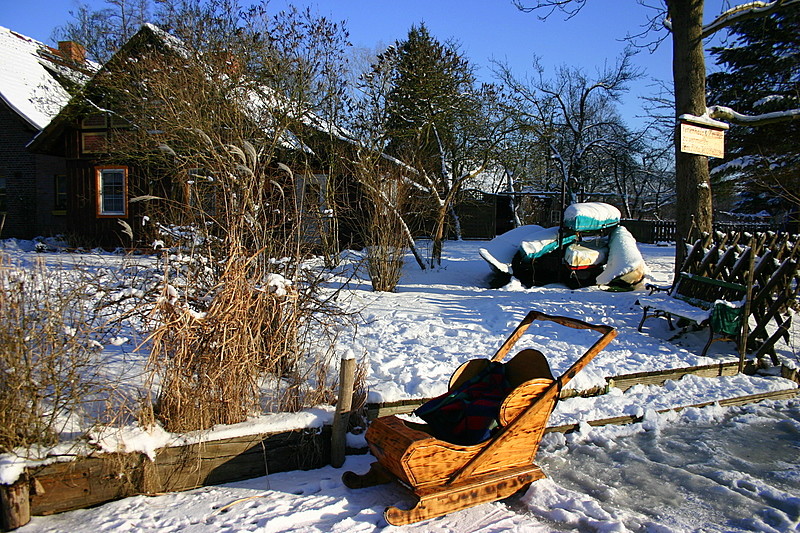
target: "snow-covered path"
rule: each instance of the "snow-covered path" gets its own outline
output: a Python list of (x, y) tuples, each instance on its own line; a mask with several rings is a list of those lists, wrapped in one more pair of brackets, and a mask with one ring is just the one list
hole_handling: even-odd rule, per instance
[[(643, 332), (637, 331), (642, 309), (634, 303), (643, 292), (609, 292), (595, 286), (572, 290), (558, 284), (527, 289), (515, 280), (499, 290), (488, 288), (491, 270), (478, 253), (481, 242), (447, 242), (443, 267), (435, 271), (420, 271), (415, 264), (407, 264), (396, 293), (373, 293), (367, 284), (356, 285), (351, 292), (350, 308), (360, 311), (361, 320), (355, 337), (343, 335), (341, 351), (350, 350), (369, 364), (368, 383), (371, 402), (388, 402), (410, 398), (429, 398), (444, 393), (452, 371), (465, 360), (475, 357), (490, 357), (530, 309), (553, 315), (563, 315), (616, 327), (620, 334), (567, 387), (582, 390), (604, 385), (606, 377), (635, 373), (714, 364), (737, 359), (735, 345), (725, 342), (713, 343), (707, 357), (699, 356), (708, 332), (691, 333), (669, 341), (675, 334), (663, 319), (648, 319)], [(535, 347), (544, 351), (555, 375), (563, 373), (598, 336), (590, 332), (578, 332), (555, 326), (533, 327), (516, 348)], [(669, 285), (674, 259), (674, 247), (639, 245), (651, 271), (648, 282)], [(795, 321), (795, 337), (800, 331), (800, 324)], [(789, 353), (796, 358), (797, 350), (793, 345)]]

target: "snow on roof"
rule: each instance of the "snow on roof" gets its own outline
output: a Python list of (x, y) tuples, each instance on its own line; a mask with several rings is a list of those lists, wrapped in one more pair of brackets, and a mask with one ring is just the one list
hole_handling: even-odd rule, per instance
[[(70, 95), (57, 79), (56, 74), (68, 77), (75, 81), (84, 81), (86, 76), (57, 62), (57, 53), (45, 44), (0, 26), (0, 64), (4, 65), (0, 73), (0, 97), (21, 117), (36, 129), (42, 130), (69, 101)], [(95, 70), (95, 65), (87, 62), (86, 67), (91, 70)]]
[(185, 58), (190, 57), (190, 52), (183, 41), (179, 38), (171, 34), (157, 26), (151, 23), (145, 23), (142, 27), (148, 29), (165, 45)]
[(701, 116), (697, 116), (690, 114), (683, 114), (679, 116), (679, 120), (696, 124), (717, 129), (726, 130), (730, 127), (727, 123), (711, 118), (707, 113)]

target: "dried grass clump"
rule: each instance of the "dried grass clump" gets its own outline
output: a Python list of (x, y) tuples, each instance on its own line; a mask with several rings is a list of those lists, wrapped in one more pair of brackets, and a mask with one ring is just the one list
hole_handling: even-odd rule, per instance
[(204, 314), (193, 311), (173, 293), (166, 292), (156, 308), (160, 324), (152, 336), (152, 349), (149, 361), (151, 372), (151, 390), (157, 377), (160, 382), (153, 414), (170, 431), (176, 432), (210, 428), (217, 424), (237, 423), (258, 412), (260, 407), (262, 377), (267, 373), (282, 375), (291, 371), (298, 352), (297, 342), (298, 310), (296, 293), (272, 290), (253, 279), (249, 261), (238, 255), (228, 262), (217, 291)]

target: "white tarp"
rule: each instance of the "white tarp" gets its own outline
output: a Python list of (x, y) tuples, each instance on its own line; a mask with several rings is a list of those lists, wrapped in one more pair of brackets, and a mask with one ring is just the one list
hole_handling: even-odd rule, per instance
[(534, 225), (527, 225), (516, 228), (496, 237), (490, 241), (483, 247), (479, 249), (479, 253), (483, 259), (489, 263), (493, 268), (503, 273), (510, 274), (512, 260), (514, 256), (520, 248), (520, 243), (533, 238), (544, 229), (542, 226)]
[(636, 241), (629, 231), (624, 226), (619, 226), (613, 229), (609, 237), (609, 250), (608, 261), (603, 272), (597, 278), (597, 284), (606, 285), (616, 279), (620, 279), (625, 282), (632, 285), (642, 280), (647, 273), (647, 268), (641, 253), (638, 248)]
[(564, 212), (564, 227), (574, 231), (593, 231), (602, 229), (612, 227), (618, 224), (621, 217), (620, 211), (612, 205), (600, 202), (587, 202), (583, 203), (575, 203), (568, 206)]

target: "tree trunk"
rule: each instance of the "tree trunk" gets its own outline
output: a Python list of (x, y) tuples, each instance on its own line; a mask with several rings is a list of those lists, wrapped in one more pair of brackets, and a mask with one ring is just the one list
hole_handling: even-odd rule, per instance
[(434, 228), (433, 243), (430, 265), (432, 269), (441, 266), (443, 245), (444, 236), (446, 225), (447, 211), (447, 207), (440, 207), (437, 213), (436, 223)]
[[(705, 91), (706, 83), (706, 72), (702, 37), (704, 0), (670, 0), (668, 4), (672, 25), (673, 53), (673, 73), (676, 111), (676, 118), (684, 114), (702, 116), (706, 111)], [(680, 152), (680, 125), (676, 122), (675, 138), (676, 190), (676, 250), (675, 271), (679, 269), (686, 254), (686, 243), (691, 241), (699, 233), (712, 231), (712, 201), (708, 163), (707, 157)]]
[(455, 234), (455, 239), (459, 241), (463, 240), (462, 228), (461, 225), (460, 218), (456, 211), (455, 207), (451, 204), (448, 210), (449, 210), (450, 216), (453, 222), (453, 226)]

